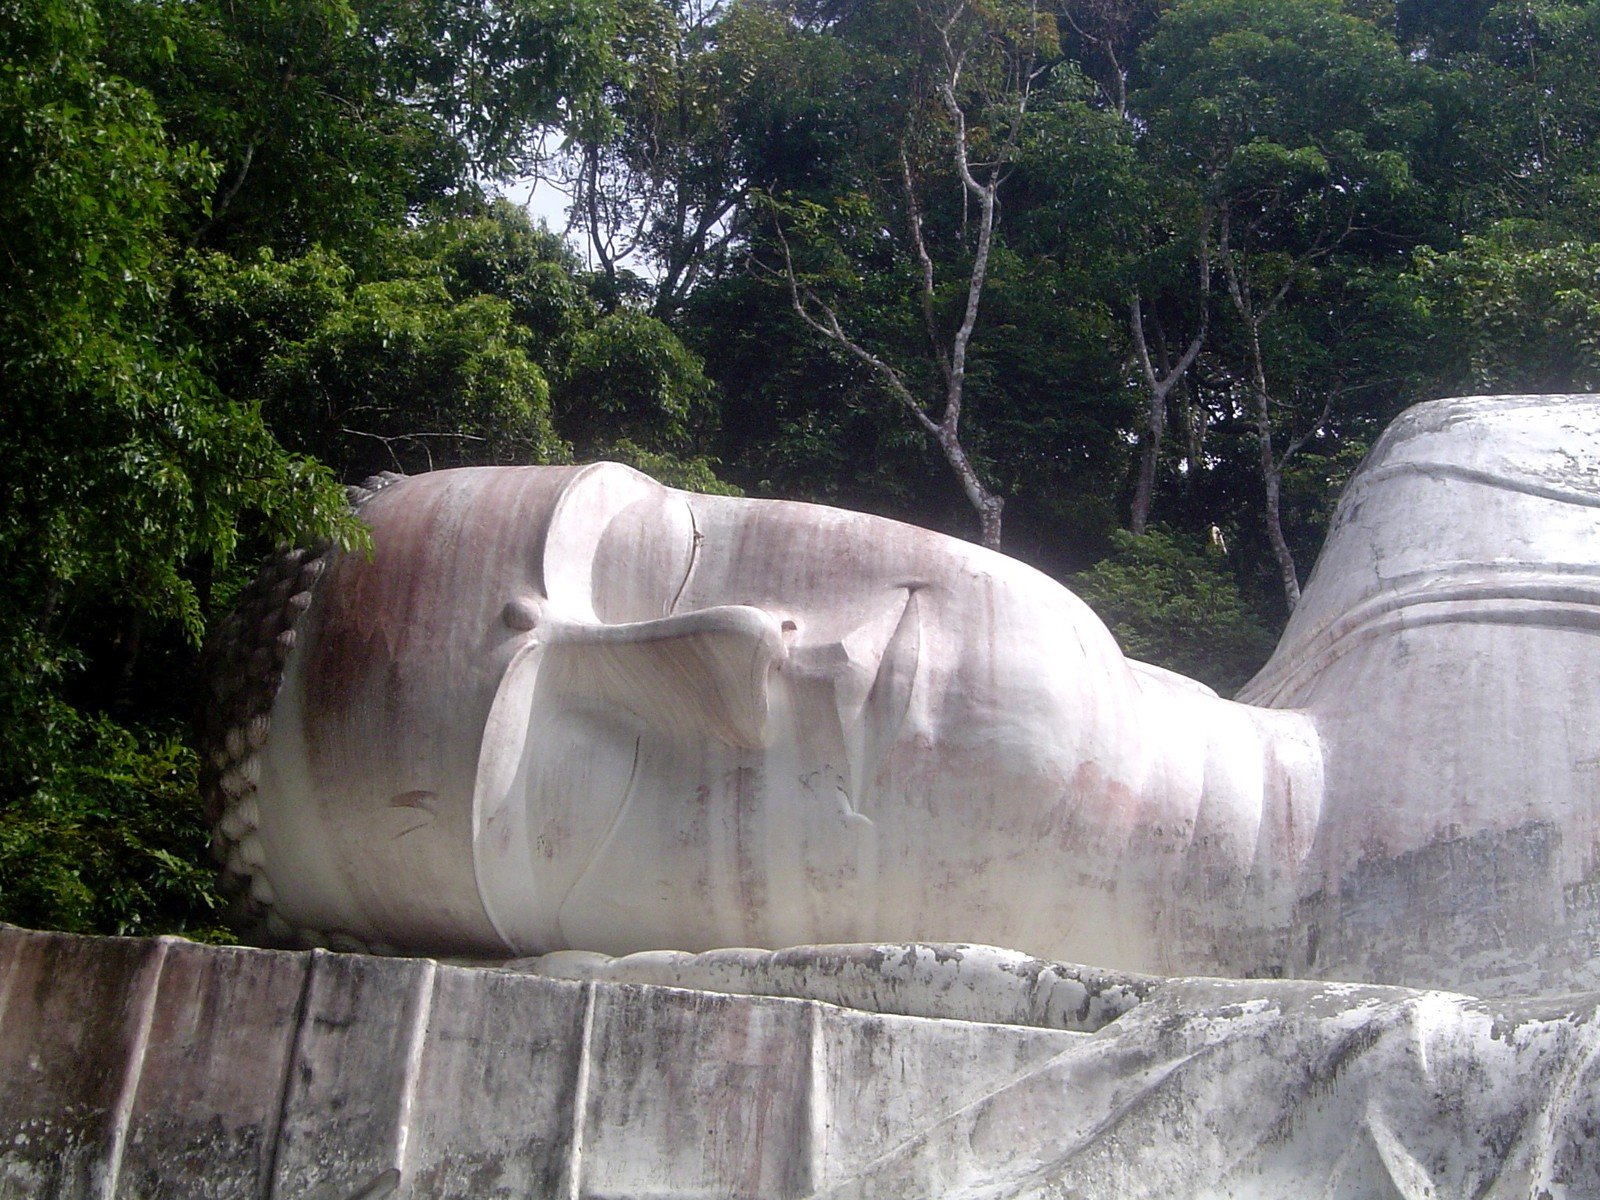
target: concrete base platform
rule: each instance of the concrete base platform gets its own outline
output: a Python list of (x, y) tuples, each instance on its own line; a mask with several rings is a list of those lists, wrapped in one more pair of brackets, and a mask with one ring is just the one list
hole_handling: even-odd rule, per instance
[(355, 1200), (359, 1197), (1105, 1197), (1600, 1197), (1600, 996), (1493, 1005), (1448, 993), (1296, 982), (1169, 980), (1097, 1032), (870, 1013), (814, 1001), (597, 981), (577, 982), (422, 960), (197, 946), (180, 940), (95, 939), (0, 928), (0, 1197), (270, 1198), (274, 1200)]

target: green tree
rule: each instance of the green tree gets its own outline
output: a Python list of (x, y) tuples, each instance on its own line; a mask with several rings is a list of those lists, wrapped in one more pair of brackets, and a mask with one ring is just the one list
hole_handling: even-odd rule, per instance
[(1199, 252), (1212, 258), (1234, 319), (1232, 386), (1246, 398), (1256, 442), (1263, 523), (1286, 601), (1292, 609), (1299, 596), (1298, 568), (1282, 523), (1283, 473), (1297, 452), (1324, 430), (1346, 381), (1326, 378), (1332, 366), (1309, 325), (1296, 314), (1296, 296), (1327, 291), (1329, 273), (1357, 251), (1392, 253), (1416, 193), (1410, 150), (1430, 125), (1431, 112), (1411, 64), (1387, 34), (1329, 0), (1185, 0), (1164, 15), (1144, 53), (1146, 84), (1132, 101), (1167, 169), (1193, 182), (1201, 199)]
[(652, 316), (673, 320), (694, 288), (736, 266), (753, 193), (775, 191), (826, 170), (849, 98), (844, 84), (848, 56), (838, 39), (820, 33), (795, 4), (765, 0), (632, 0), (619, 24), (612, 76), (602, 94), (573, 127), (570, 152), (557, 160), (556, 183), (572, 197), (571, 218), (606, 284), (605, 300), (617, 304), (630, 295), (645, 298)]
[(186, 300), (192, 325), (214, 350), (219, 374), (227, 374), (237, 393), (255, 399), (284, 442), (335, 465), (351, 480), (379, 469), (422, 470), (471, 462), (562, 460), (568, 452), (550, 422), (548, 377), (529, 354), (527, 336), (514, 322), (511, 303), (482, 293), (457, 300), (431, 263), (405, 262), (407, 269), (361, 283), (347, 264), (327, 251), (284, 262), (265, 254), (245, 266), (219, 254), (200, 259), (188, 274)]
[(476, 205), (477, 180), (509, 169), (586, 82), (609, 47), (609, 7), (594, 1), (393, 6), (300, 0), (269, 6), (129, 0), (15, 0), (0, 23), (0, 195), (7, 217), (0, 316), (0, 446), (9, 467), (0, 516), (0, 917), (108, 932), (207, 928), (213, 921), (192, 755), (179, 735), (203, 626), (251, 560), (276, 539), (361, 541), (331, 472), (301, 450), (327, 452), (331, 424), (382, 438), (422, 429), (485, 439), (487, 455), (565, 451), (548, 418), (548, 373), (529, 325), (538, 315), (459, 279), (439, 255), (419, 251), (430, 220)]
[[(995, 245), (1001, 189), (1014, 170), (1026, 128), (1034, 88), (1058, 51), (1053, 20), (1029, 3), (975, 11), (963, 4), (919, 3), (896, 15), (912, 31), (911, 44), (900, 50), (907, 70), (893, 97), (878, 97), (892, 116), (870, 159), (862, 163), (859, 191), (830, 205), (771, 196), (768, 211), (781, 260), (776, 273), (787, 289), (792, 309), (807, 326), (876, 375), (887, 394), (933, 439), (977, 516), (981, 543), (1000, 547), (1004, 498), (991, 489), (963, 441), (960, 422), (967, 401), (969, 361)], [(852, 328), (830, 293), (838, 282), (850, 286), (852, 241), (865, 252), (898, 256), (910, 275), (926, 349), (914, 365), (874, 345), (872, 333)], [(828, 242), (820, 270), (795, 256), (795, 242), (815, 247)], [(892, 245), (876, 234), (885, 227), (904, 230)], [(941, 187), (953, 192), (937, 212), (929, 211)]]
[[(127, 895), (64, 902), (86, 922), (102, 902), (125, 909), (114, 927), (144, 928), (172, 896), (139, 881), (175, 847), (147, 802), (152, 786), (169, 798), (190, 778), (190, 765), (168, 742), (125, 736), (96, 714), (115, 704), (136, 650), (150, 628), (175, 625), (197, 643), (205, 618), (204, 580), (229, 561), (250, 529), (285, 536), (353, 535), (337, 489), (324, 469), (279, 447), (253, 405), (220, 395), (170, 318), (167, 302), (175, 257), (171, 218), (214, 178), (202, 155), (170, 142), (150, 96), (102, 67), (102, 26), (86, 0), (20, 0), (0, 25), (0, 199), (7, 216), (5, 297), (0, 309), (0, 376), (8, 399), (0, 414), (0, 451), (8, 465), (0, 508), (0, 846), (0, 912), (22, 917), (54, 912), (40, 879), (87, 879), (102, 869), (91, 862), (65, 867), (63, 845), (120, 843), (131, 856)], [(179, 923), (200, 919), (180, 898), (166, 916)], [(108, 665), (89, 670), (97, 643)]]
[(1114, 552), (1092, 568), (1071, 577), (1072, 588), (1105, 620), (1126, 654), (1204, 682), (1226, 695), (1240, 688), (1268, 658), (1276, 640), (1275, 630), (1249, 605), (1223, 554), (1220, 534), (1213, 528), (1210, 543), (1202, 546), (1172, 531), (1155, 525), (1139, 536), (1126, 531), (1114, 535)]
[(635, 305), (614, 305), (609, 280), (581, 268), (576, 256), (561, 238), (531, 223), (525, 212), (499, 200), (470, 217), (438, 222), (415, 238), (424, 274), (437, 270), (457, 304), (488, 297), (509, 304), (511, 320), (527, 352), (548, 380), (550, 417), (557, 434), (579, 459), (617, 457), (672, 481), (695, 481), (714, 491), (721, 488), (709, 451), (718, 426), (718, 411), (699, 357), (661, 320)]
[(1444, 253), (1426, 247), (1419, 253), (1415, 277), (1416, 302), (1436, 325), (1439, 356), (1434, 367), (1444, 389), (1483, 392), (1579, 392), (1600, 390), (1600, 241), (1560, 236), (1543, 223), (1503, 221), (1484, 234), (1465, 237), (1460, 247)]
[(183, 307), (194, 337), (210, 351), (210, 371), (231, 393), (253, 399), (283, 442), (329, 463), (352, 483), (379, 469), (417, 471), (468, 464), (555, 462), (619, 453), (655, 455), (656, 466), (702, 457), (716, 417), (699, 362), (664, 324), (631, 307), (604, 312), (562, 240), (533, 226), (522, 211), (502, 201), (470, 215), (397, 231), (368, 251), (362, 271), (332, 251), (318, 250), (284, 261), (265, 251), (244, 265), (221, 253), (191, 256), (184, 276)]
[(111, 34), (105, 48), (110, 68), (153, 94), (173, 142), (199, 146), (220, 169), (214, 186), (198, 194), (181, 218), (190, 243), (248, 256), (264, 246), (286, 257), (316, 244), (358, 258), (372, 235), (413, 214), (477, 199), (477, 183), (529, 169), (550, 126), (564, 122), (607, 73), (615, 6), (602, 0), (426, 0), (398, 5), (381, 0), (286, 0), (270, 4), (242, 4), (224, 0), (102, 0)]
[(1600, 4), (1536, 2), (1479, 3), (1457, 14), (1418, 13), (1416, 35), (1428, 49), (1458, 115), (1452, 137), (1442, 140), (1442, 181), (1452, 194), (1453, 233), (1419, 249), (1411, 285), (1419, 322), (1431, 327), (1429, 380), (1436, 390), (1581, 390), (1600, 385), (1595, 346), (1597, 283), (1595, 269), (1600, 238), (1600, 87), (1593, 68), (1600, 45)]
[(1594, 135), (1600, 119), (1600, 81), (1594, 69), (1596, 49), (1600, 44), (1600, 6), (1589, 0), (1500, 0), (1485, 12), (1474, 51), (1456, 58), (1457, 83), (1469, 94), (1460, 139), (1465, 145), (1467, 167), (1459, 184), (1475, 232), (1486, 232), (1484, 226), (1501, 219), (1541, 221), (1566, 232), (1600, 237), (1600, 148)]

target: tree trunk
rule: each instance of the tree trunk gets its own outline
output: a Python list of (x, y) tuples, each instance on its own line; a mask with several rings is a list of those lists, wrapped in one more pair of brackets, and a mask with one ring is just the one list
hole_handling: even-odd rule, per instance
[(978, 517), (980, 532), (980, 544), (997, 552), (1001, 549), (1003, 498), (988, 491), (961, 444), (953, 422), (939, 429), (936, 438), (946, 459)]
[(1288, 609), (1291, 613), (1298, 605), (1301, 594), (1295, 563), (1282, 529), (1281, 514), (1281, 467), (1273, 450), (1270, 402), (1260, 344), (1258, 327), (1251, 323), (1248, 327), (1252, 366), (1256, 429), (1264, 491), (1264, 522), (1269, 542), (1278, 567)]
[(1002, 534), (1002, 512), (1004, 504), (1003, 498), (996, 496), (987, 496), (979, 515), (980, 525), (980, 543), (987, 548), (999, 552), (1001, 548)]
[(932, 356), (944, 381), (943, 412), (931, 415), (897, 369), (847, 334), (832, 307), (799, 281), (781, 223), (777, 229), (792, 308), (804, 322), (874, 370), (915, 419), (937, 442), (978, 518), (981, 545), (1000, 550), (1004, 500), (987, 489), (958, 439), (969, 351), (980, 309), (998, 213), (998, 193), (1017, 151), (1036, 73), (1035, 45), (1031, 36), (1007, 53), (1018, 55), (1008, 66), (1007, 126), (977, 172), (969, 156), (968, 116), (962, 105), (963, 70), (968, 49), (953, 46), (950, 33), (967, 9), (964, 3), (939, 19), (925, 12), (944, 58), (946, 73), (935, 82), (950, 122), (952, 156), (961, 185), (964, 236), (971, 202), (979, 203), (978, 226), (962, 318), (947, 347), (934, 318), (938, 308), (933, 261), (924, 239), (921, 205), (902, 137), (899, 166), (907, 206), (906, 217), (911, 249), (921, 271), (920, 301)]
[(134, 675), (141, 651), (144, 622), (143, 614), (136, 611), (127, 613), (120, 621), (115, 647), (117, 661), (116, 680), (113, 696), (113, 704), (119, 711), (126, 711), (131, 703)]
[(1221, 211), (1221, 228), (1218, 252), (1227, 278), (1229, 294), (1246, 332), (1260, 467), (1264, 489), (1263, 521), (1280, 576), (1288, 609), (1292, 613), (1299, 603), (1301, 592), (1293, 556), (1282, 530), (1281, 511), (1281, 480), (1283, 463), (1276, 456), (1273, 448), (1271, 402), (1260, 335), (1263, 323), (1288, 292), (1291, 280), (1285, 280), (1269, 303), (1263, 306), (1255, 304), (1248, 279), (1241, 278), (1231, 247), (1229, 211), (1225, 206)]
[(1151, 507), (1167, 415), (1167, 397), (1182, 381), (1196, 360), (1206, 338), (1207, 324), (1204, 307), (1210, 293), (1210, 264), (1207, 238), (1202, 237), (1203, 260), (1201, 265), (1202, 309), (1200, 328), (1176, 364), (1172, 363), (1167, 341), (1158, 318), (1155, 325), (1157, 351), (1160, 361), (1158, 370), (1145, 332), (1141, 297), (1134, 293), (1130, 307), (1130, 326), (1136, 357), (1143, 373), (1148, 393), (1145, 430), (1141, 438), (1141, 458), (1130, 515), (1130, 529), (1137, 537), (1145, 532)]
[(1146, 428), (1141, 439), (1139, 468), (1130, 513), (1130, 531), (1137, 537), (1145, 532), (1151, 507), (1160, 451), (1164, 434), (1166, 411), (1164, 392), (1160, 394), (1151, 393), (1148, 404)]
[(1192, 393), (1187, 378), (1177, 384), (1178, 419), (1184, 442), (1183, 455), (1186, 466), (1184, 487), (1187, 495), (1193, 486), (1198, 473), (1203, 468), (1204, 444), (1207, 424), (1206, 413)]
[(1265, 489), (1264, 518), (1269, 541), (1278, 566), (1288, 609), (1291, 613), (1298, 605), (1301, 595), (1293, 556), (1282, 531), (1280, 492), (1281, 473), (1273, 459), (1270, 433), (1260, 434), (1262, 465)]

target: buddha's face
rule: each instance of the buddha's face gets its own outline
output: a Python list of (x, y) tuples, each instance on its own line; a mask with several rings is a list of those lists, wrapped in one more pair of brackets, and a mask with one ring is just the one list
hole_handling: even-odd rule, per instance
[(611, 950), (861, 940), (893, 936), (1042, 945), (1080, 922), (1111, 932), (1092, 904), (1063, 909), (1063, 875), (1084, 892), (1109, 892), (1119, 846), (1139, 819), (1137, 793), (1145, 772), (1127, 667), (1103, 626), (1072, 594), (1030, 568), (969, 544), (879, 518), (813, 506), (672, 492), (622, 468), (602, 467), (568, 487), (545, 532), (542, 588), (508, 599), (502, 618), (522, 645), (506, 669), (485, 734), (474, 805), (478, 887), (499, 934), (521, 953), (565, 946)]
[[(249, 846), (290, 927), (344, 932), (395, 947), (528, 954), (570, 947), (602, 951), (906, 939), (981, 941), (1132, 966), (1147, 962), (1151, 905), (1195, 881), (1176, 878), (1206, 755), (1193, 747), (1194, 779), (1175, 778), (1170, 747), (1200, 738), (1156, 717), (1103, 625), (1064, 588), (1013, 559), (887, 520), (808, 505), (683, 494), (620, 466), (443, 471), (386, 488), (361, 511), (373, 527), (373, 556), (345, 555), (330, 567), (299, 633), (260, 758), (259, 827)], [(1255, 838), (1247, 820), (1238, 853), (1248, 860)]]
[[(1565, 397), (1464, 399), (1420, 407), (1387, 436), (1352, 485), (1282, 650), (1246, 694), (1303, 712), (1236, 704), (1122, 658), (1100, 622), (1061, 586), (1010, 559), (890, 521), (806, 505), (681, 494), (622, 467), (463, 469), (408, 479), (371, 497), (372, 554), (334, 557), (310, 600), (302, 564), (261, 595), (305, 613), (295, 629), (257, 604), (235, 661), (287, 663), (270, 709), (226, 730), (220, 829), (255, 897), (304, 941), (342, 933), (400, 948), (488, 954), (910, 940), (988, 942), (1046, 955), (1132, 969), (1211, 972), (1300, 970), (1457, 985), (1484, 960), (1510, 980), (1524, 972), (1522, 930), (1549, 962), (1591, 965), (1592, 910), (1568, 902), (1594, 883), (1600, 824), (1594, 797), (1593, 575), (1595, 400)], [(264, 707), (272, 680), (218, 692), (219, 698)], [(1441, 911), (1451, 915), (1450, 969), (1438, 974)], [(1528, 890), (1482, 886), (1499, 860)]]

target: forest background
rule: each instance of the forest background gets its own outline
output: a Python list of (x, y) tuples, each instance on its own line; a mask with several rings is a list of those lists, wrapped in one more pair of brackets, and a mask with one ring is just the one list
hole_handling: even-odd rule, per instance
[[(83, 931), (220, 936), (190, 729), (203, 637), (276, 541), (365, 543), (339, 488), (375, 471), (615, 457), (677, 485), (845, 504), (987, 541), (1063, 579), (1094, 603), (1130, 652), (1232, 689), (1260, 665), (1297, 597), (1340, 486), (1386, 422), (1409, 403), (1443, 394), (1600, 389), (1600, 0), (0, 0), (0, 920)], [(531, 178), (571, 201), (566, 229), (542, 228), (496, 190)]]

